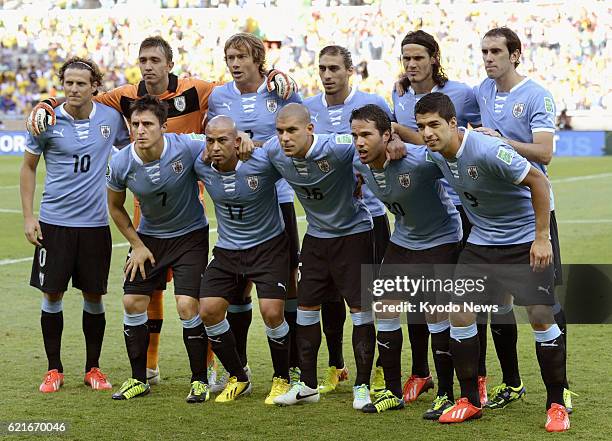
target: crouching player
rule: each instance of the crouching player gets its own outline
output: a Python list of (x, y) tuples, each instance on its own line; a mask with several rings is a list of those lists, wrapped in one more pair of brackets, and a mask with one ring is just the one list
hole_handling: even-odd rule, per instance
[[(549, 185), (546, 176), (502, 140), (458, 127), (454, 106), (446, 94), (432, 93), (422, 98), (415, 106), (417, 126), (431, 152), (431, 156), (460, 197), (473, 226), (466, 245), (460, 255), (455, 277), (474, 276), (472, 265), (491, 264), (511, 266), (521, 274), (495, 274), (496, 282), (513, 295), (515, 303), (525, 306), (534, 332), (536, 354), (547, 393), (546, 407), (547, 413), (546, 430), (550, 432), (567, 431), (570, 425), (567, 409), (562, 405), (565, 374), (565, 347), (559, 326), (555, 323), (552, 310), (555, 300), (550, 293), (554, 280), (553, 252), (550, 240), (549, 215)], [(479, 339), (477, 334), (475, 313), (465, 310), (457, 313), (451, 312), (451, 341), (450, 348), (461, 389), (461, 398), (439, 418), (440, 423), (457, 423), (480, 417), (482, 413), (478, 390)], [(469, 294), (455, 300), (470, 301)]]
[(206, 128), (206, 148), (205, 155), (212, 163), (208, 164), (201, 158), (196, 161), (196, 172), (214, 203), (218, 227), (218, 240), (213, 252), (213, 257), (204, 274), (200, 296), (200, 311), (212, 349), (230, 374), (227, 386), (216, 398), (215, 402), (228, 402), (251, 393), (251, 384), (236, 348), (236, 340), (225, 314), (233, 298), (241, 298), (248, 283), (252, 282), (256, 285), (260, 310), (265, 324), (274, 372), (271, 391), (265, 400), (265, 404), (274, 404), (272, 399), (289, 391), (289, 327), (284, 317), (285, 300), (289, 277), (289, 241), (278, 202), (275, 184), (281, 177), (271, 163), (263, 150), (255, 150), (249, 160), (243, 163), (239, 161), (237, 153), (240, 142), (234, 121), (226, 116), (217, 116), (210, 120)]
[[(360, 172), (368, 187), (387, 207), (395, 217), (395, 228), (383, 259), (383, 265), (420, 265), (412, 268), (417, 271), (412, 277), (416, 279), (422, 276), (441, 278), (445, 267), (436, 268), (432, 265), (451, 265), (456, 263), (462, 236), (460, 216), (439, 180), (443, 176), (437, 166), (429, 159), (426, 147), (406, 144), (407, 154), (405, 158), (388, 162), (386, 156), (386, 148), (391, 135), (391, 122), (384, 110), (373, 104), (353, 110), (351, 117), (351, 130), (358, 155), (354, 160), (354, 168)], [(362, 409), (366, 414), (404, 408), (401, 381), (401, 352), (403, 339), (400, 322), (400, 313), (383, 312), (377, 319), (377, 341), (387, 389), (376, 395), (375, 401)], [(445, 409), (453, 405), (453, 365), (449, 350), (450, 325), (447, 312), (435, 312), (424, 315), (432, 338), (431, 344), (438, 381), (438, 391), (432, 406), (423, 416), (427, 419), (438, 419)], [(411, 323), (422, 320), (419, 304), (425, 301), (433, 305), (445, 300), (440, 293), (420, 291), (409, 301), (417, 307), (417, 311), (408, 313), (408, 318)], [(382, 267), (380, 272), (381, 276), (395, 276), (393, 268)], [(411, 391), (414, 400), (418, 394), (416, 389)]]
[[(135, 142), (112, 157), (107, 178), (109, 211), (116, 225), (131, 246), (125, 268), (124, 297), (124, 337), (133, 374), (111, 398), (118, 400), (129, 399), (147, 394), (150, 390), (146, 375), (147, 350), (149, 338), (147, 308), (152, 294), (165, 278), (169, 269), (173, 271), (177, 309), (183, 326), (183, 338), (192, 372), (191, 389), (187, 397), (189, 403), (206, 401), (209, 396), (206, 366), (207, 337), (199, 313), (199, 298), (201, 277), (206, 266), (208, 249), (208, 223), (199, 200), (197, 179), (194, 170), (194, 163), (204, 146), (202, 140), (188, 135), (166, 134), (168, 105), (148, 95), (130, 105), (130, 123)], [(124, 207), (127, 187), (140, 202), (142, 217), (137, 232)]]

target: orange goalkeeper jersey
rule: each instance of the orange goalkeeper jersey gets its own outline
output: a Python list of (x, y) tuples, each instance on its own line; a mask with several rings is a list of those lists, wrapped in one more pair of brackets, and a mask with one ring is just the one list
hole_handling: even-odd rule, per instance
[[(175, 74), (170, 74), (168, 88), (163, 94), (158, 96), (160, 100), (165, 101), (169, 107), (167, 126), (168, 133), (203, 133), (202, 124), (208, 109), (208, 99), (213, 89), (219, 83), (208, 82), (193, 78), (179, 79)], [(107, 105), (114, 108), (125, 116), (131, 103), (147, 94), (145, 82), (141, 81), (136, 85), (125, 85), (100, 94), (94, 97), (94, 101)]]

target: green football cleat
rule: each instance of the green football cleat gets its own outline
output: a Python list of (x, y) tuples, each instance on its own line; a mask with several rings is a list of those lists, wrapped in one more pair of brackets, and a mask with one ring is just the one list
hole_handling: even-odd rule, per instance
[(144, 383), (140, 381), (133, 378), (130, 378), (124, 382), (121, 387), (120, 390), (112, 395), (112, 399), (119, 400), (127, 400), (138, 397), (146, 395), (150, 392), (150, 387), (148, 383)]
[(434, 400), (431, 407), (423, 414), (423, 418), (427, 420), (438, 420), (445, 410), (453, 406), (455, 404), (450, 400), (449, 400), (446, 394), (442, 396), (437, 396)]
[(384, 390), (377, 394), (374, 402), (365, 405), (361, 410), (365, 413), (380, 413), (389, 410), (399, 410), (404, 408), (404, 401), (400, 398), (396, 397), (390, 390)]
[(191, 384), (191, 388), (186, 400), (187, 403), (199, 403), (208, 401), (210, 396), (210, 392), (209, 385), (201, 381), (193, 381)]
[(512, 402), (516, 401), (523, 397), (526, 393), (526, 391), (522, 381), (520, 385), (516, 387), (508, 386), (504, 383), (492, 389), (490, 399), (484, 407), (488, 409), (502, 409)]
[(563, 393), (563, 397), (564, 405), (568, 414), (572, 414), (573, 410), (572, 399), (572, 395), (574, 396), (578, 396), (578, 394), (569, 390), (569, 389), (564, 388)]
[(383, 368), (380, 366), (376, 366), (374, 372), (373, 380), (371, 384), (371, 394), (374, 395), (384, 391), (386, 389), (386, 385), (385, 381)]

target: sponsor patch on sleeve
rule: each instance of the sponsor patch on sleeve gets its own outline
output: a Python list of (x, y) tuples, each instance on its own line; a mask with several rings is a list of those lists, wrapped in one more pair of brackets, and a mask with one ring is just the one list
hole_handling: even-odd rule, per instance
[(190, 133), (189, 135), (190, 139), (195, 140), (201, 141), (205, 141), (206, 139), (205, 135), (203, 134)]
[(515, 152), (514, 150), (503, 148), (505, 147), (499, 147), (496, 157), (508, 165), (511, 165)]
[(544, 97), (544, 104), (545, 110), (546, 112), (554, 114), (555, 113), (554, 108), (554, 104), (552, 98), (548, 97)]
[(338, 134), (335, 136), (335, 140), (336, 144), (351, 144), (353, 140), (351, 135), (347, 134)]

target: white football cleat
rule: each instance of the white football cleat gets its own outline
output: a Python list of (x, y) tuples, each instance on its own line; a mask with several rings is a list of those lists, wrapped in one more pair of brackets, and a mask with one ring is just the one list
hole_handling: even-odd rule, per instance
[(158, 385), (161, 381), (159, 366), (158, 366), (154, 369), (147, 368), (146, 371), (146, 375), (148, 384), (153, 385)]
[(353, 386), (353, 397), (354, 395), (353, 404), (353, 408), (357, 410), (362, 410), (364, 406), (371, 403), (370, 393), (368, 384), (361, 384), (363, 385)]
[(294, 384), (288, 392), (275, 398), (274, 399), (274, 404), (285, 406), (300, 404), (313, 403), (319, 402), (320, 398), (320, 394), (317, 388), (310, 388), (300, 381)]

